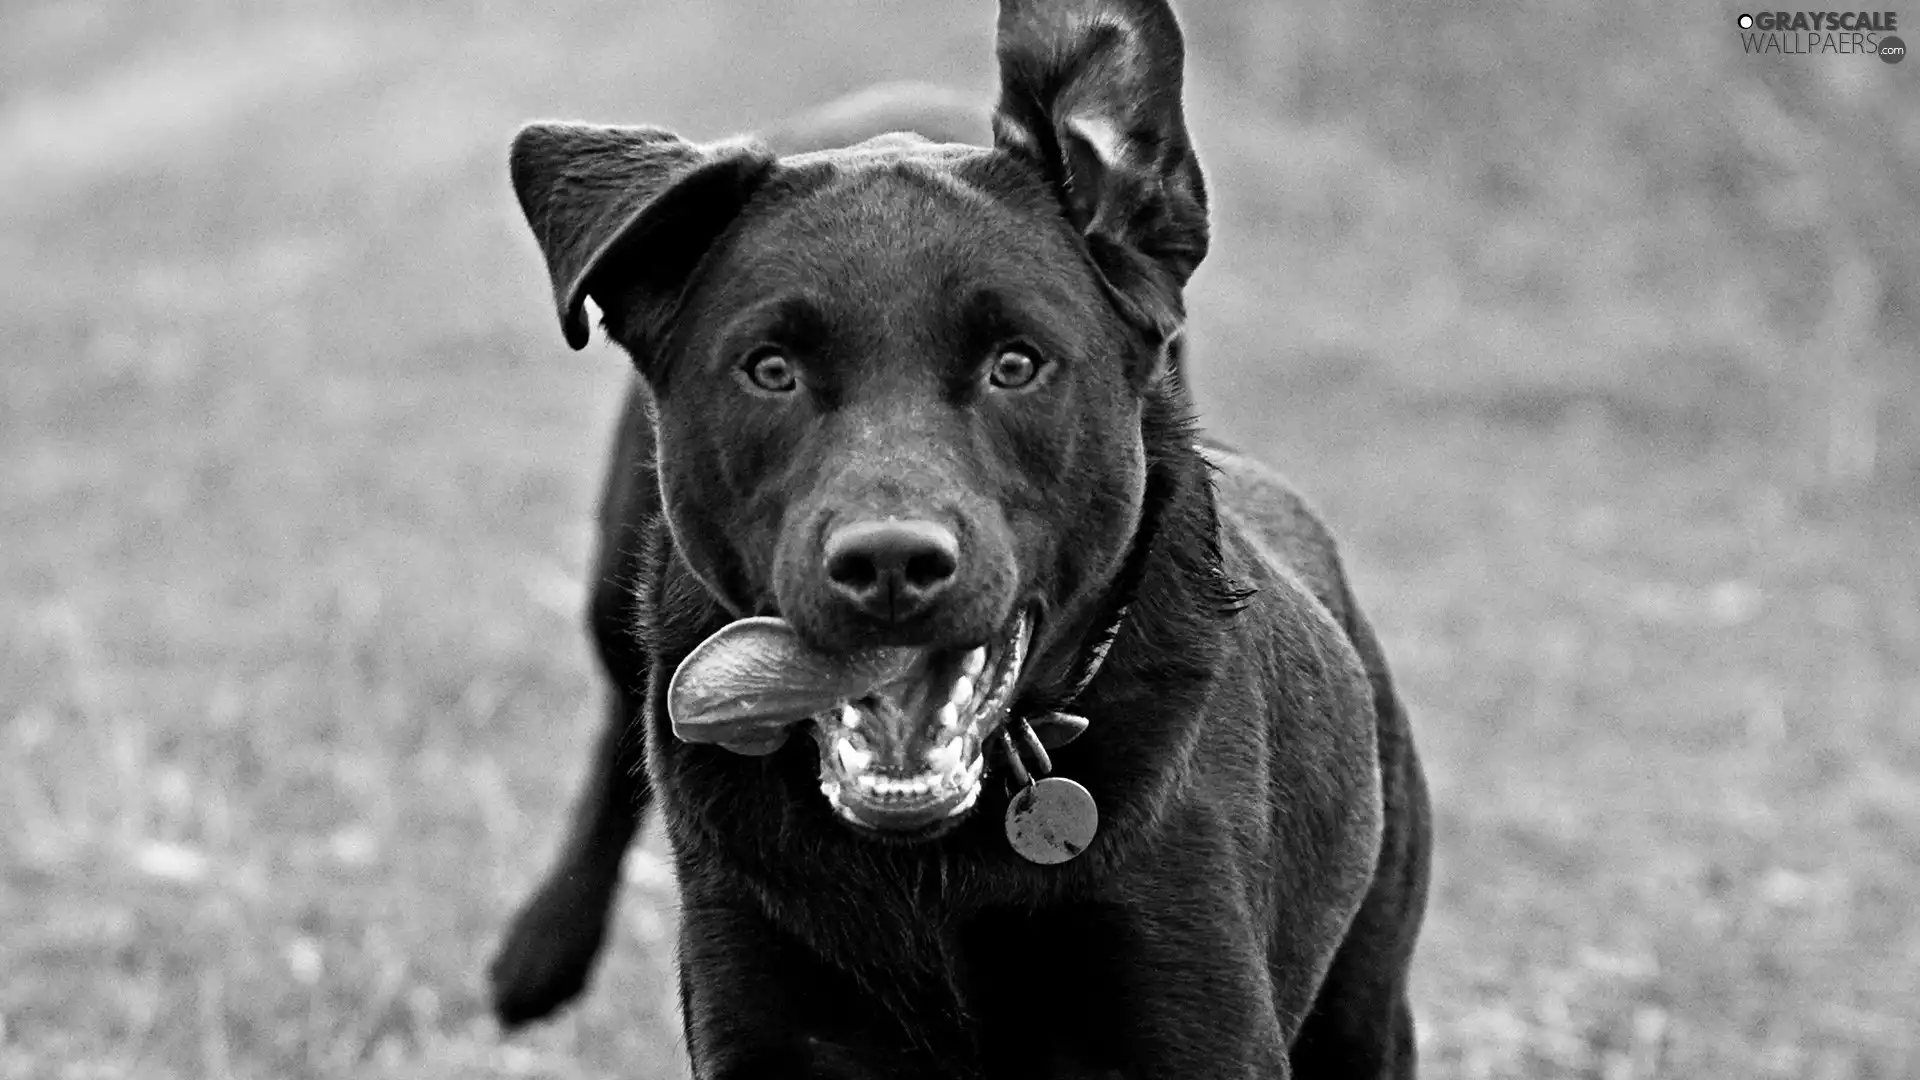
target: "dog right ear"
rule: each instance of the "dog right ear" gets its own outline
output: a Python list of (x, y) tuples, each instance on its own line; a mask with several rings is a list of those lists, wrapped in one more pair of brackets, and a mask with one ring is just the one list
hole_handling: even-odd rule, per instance
[(686, 283), (712, 243), (736, 216), (774, 165), (774, 154), (747, 142), (694, 145), (662, 129), (537, 122), (524, 127), (511, 143), (510, 174), (519, 204), (543, 252), (563, 333), (570, 348), (583, 349), (590, 337), (583, 301), (590, 295), (603, 312), (610, 333), (652, 344), (668, 325)]

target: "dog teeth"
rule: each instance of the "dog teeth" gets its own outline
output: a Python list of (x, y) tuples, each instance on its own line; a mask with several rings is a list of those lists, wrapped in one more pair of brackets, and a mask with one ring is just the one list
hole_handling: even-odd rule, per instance
[(959, 724), (959, 712), (954, 703), (950, 701), (940, 707), (936, 715), (937, 722), (941, 730), (949, 732), (958, 730)]
[(962, 770), (962, 738), (957, 735), (927, 755), (928, 771), (943, 778), (955, 776)]
[(862, 716), (860, 710), (851, 703), (842, 703), (839, 708), (839, 719), (841, 726), (850, 731), (858, 730), (862, 724)]
[(968, 679), (977, 678), (985, 668), (987, 656), (987, 649), (983, 646), (971, 650), (963, 660), (963, 673)]
[(841, 769), (850, 775), (861, 776), (872, 763), (873, 756), (871, 752), (855, 746), (852, 739), (843, 737), (835, 741), (834, 748)]
[(950, 691), (950, 702), (954, 707), (965, 708), (971, 704), (975, 691), (975, 684), (973, 678), (963, 674), (954, 683)]
[(856, 783), (866, 794), (882, 798), (911, 798), (925, 796), (933, 790), (936, 784), (936, 778), (926, 775), (904, 778), (896, 778), (871, 774), (858, 776)]
[(928, 754), (925, 759), (926, 770), (913, 776), (897, 777), (864, 771), (872, 762), (873, 754), (855, 748), (850, 741), (843, 738), (834, 744), (839, 763), (851, 779), (851, 785), (867, 797), (881, 799), (910, 799), (923, 798), (940, 790), (949, 790), (977, 783), (983, 773), (984, 759), (979, 757), (970, 762), (964, 761), (964, 745), (961, 736), (955, 736)]
[(969, 786), (961, 799), (948, 814), (949, 818), (956, 817), (970, 810), (979, 798), (982, 786), (976, 778)]

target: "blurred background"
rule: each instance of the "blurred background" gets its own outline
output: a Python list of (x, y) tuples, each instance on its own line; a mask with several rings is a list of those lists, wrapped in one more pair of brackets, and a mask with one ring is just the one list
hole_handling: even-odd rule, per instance
[[(502, 923), (553, 854), (598, 721), (597, 678), (580, 624), (592, 502), (627, 364), (610, 345), (568, 352), (506, 178), (506, 141), (530, 117), (661, 123), (702, 139), (753, 127), (878, 78), (932, 77), (990, 96), (992, 4), (921, 1), (687, 4), (6, 2), (0, 27), (0, 1057), (0, 1077), (683, 1077), (669, 956), (675, 902), (657, 834), (635, 860), (615, 939), (589, 997), (557, 1023), (503, 1043), (485, 1015), (481, 973)], [(1215, 196), (1215, 250), (1192, 286), (1196, 383), (1208, 424), (1291, 474), (1333, 520), (1415, 714), (1438, 804), (1439, 862), (1415, 999), (1428, 1077), (1907, 1077), (1920, 1074), (1920, 424), (1920, 60), (1745, 54), (1726, 5), (1270, 3), (1186, 3), (1192, 129)]]

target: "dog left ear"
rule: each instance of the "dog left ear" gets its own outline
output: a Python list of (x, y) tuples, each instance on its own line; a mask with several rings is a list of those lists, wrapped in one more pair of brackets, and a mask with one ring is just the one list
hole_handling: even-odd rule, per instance
[(1207, 253), (1209, 237), (1206, 190), (1185, 124), (1182, 104), (1184, 48), (1179, 25), (1165, 0), (1001, 0), (996, 47), (1002, 87), (993, 122), (995, 147), (1037, 165), (1055, 186), (1069, 220), (1080, 230), (1108, 289), (1129, 320), (1154, 339), (1161, 366), (1184, 321), (1183, 287)]
[(772, 153), (752, 143), (692, 144), (662, 129), (565, 123), (532, 123), (514, 138), (510, 158), (511, 179), (519, 202), (544, 254), (567, 344), (578, 351), (590, 340), (583, 299), (591, 295), (606, 315), (609, 329), (648, 344), (665, 326), (688, 279), (711, 244), (737, 216), (774, 164)]

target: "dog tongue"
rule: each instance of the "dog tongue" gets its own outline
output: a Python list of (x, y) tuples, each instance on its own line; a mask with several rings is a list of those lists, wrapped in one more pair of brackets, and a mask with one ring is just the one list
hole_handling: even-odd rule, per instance
[(715, 744), (738, 753), (757, 756), (772, 753), (784, 743), (793, 724), (904, 678), (920, 658), (920, 650), (880, 647), (846, 655), (821, 654), (806, 647), (785, 619), (757, 616), (733, 622), (700, 643), (679, 665), (667, 689), (667, 707), (674, 734), (686, 742)]

